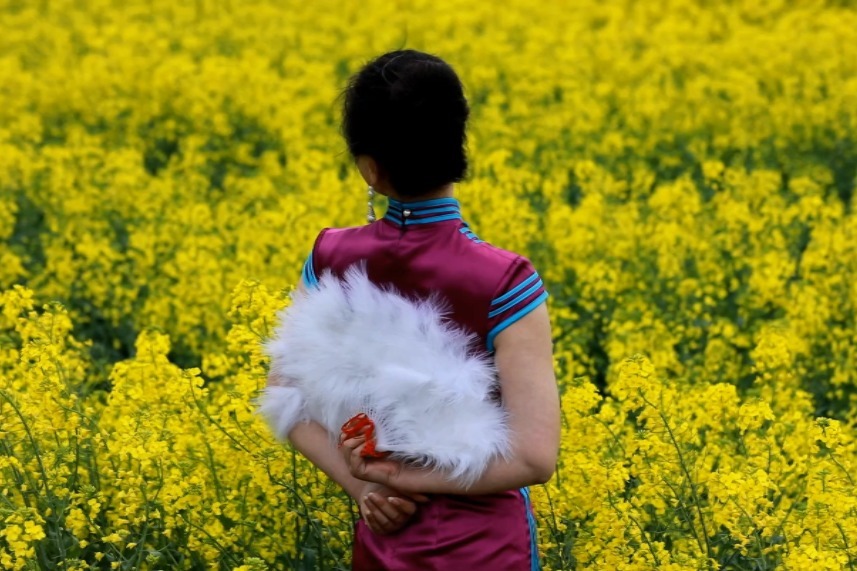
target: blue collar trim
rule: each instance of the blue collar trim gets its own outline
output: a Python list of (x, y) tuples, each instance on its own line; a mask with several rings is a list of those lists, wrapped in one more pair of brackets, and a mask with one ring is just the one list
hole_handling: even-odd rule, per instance
[(462, 220), (459, 201), (454, 197), (440, 198), (420, 201), (404, 202), (390, 198), (388, 200), (388, 210), (383, 218), (399, 226), (422, 224), (426, 224), (451, 220)]

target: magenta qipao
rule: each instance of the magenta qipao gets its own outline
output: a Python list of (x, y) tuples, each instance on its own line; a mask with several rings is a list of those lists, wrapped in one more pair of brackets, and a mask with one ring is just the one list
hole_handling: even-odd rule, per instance
[[(340, 278), (345, 278), (347, 270), (357, 264), (364, 264), (369, 280), (380, 286), (390, 286), (403, 295), (415, 299), (426, 299), (442, 291), (451, 322), (474, 334), (487, 357), (493, 353), (493, 341), (497, 334), (540, 305), (548, 295), (537, 272), (525, 257), (495, 247), (479, 239), (462, 218), (459, 201), (450, 197), (407, 203), (390, 199), (387, 214), (376, 222), (360, 227), (322, 230), (304, 267), (302, 278), (306, 288), (316, 287), (320, 276), (328, 271)], [(354, 569), (506, 569), (539, 568), (535, 541), (535, 525), (527, 489), (521, 489), (487, 495), (433, 495), (430, 502), (420, 505), (419, 510), (407, 526), (396, 534), (383, 536), (372, 533), (361, 520), (357, 523), (353, 561)]]

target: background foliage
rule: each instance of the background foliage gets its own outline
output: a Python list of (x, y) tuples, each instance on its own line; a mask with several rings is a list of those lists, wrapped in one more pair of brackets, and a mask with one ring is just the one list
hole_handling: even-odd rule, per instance
[(1, 0), (0, 5), (0, 376), (0, 567), (16, 569), (346, 569), (355, 512), (345, 496), (268, 433), (250, 404), (265, 381), (266, 362), (258, 350), (321, 227), (362, 224), (364, 189), (338, 134), (338, 94), (348, 76), (373, 55), (404, 46), (436, 52), (459, 70), (473, 108), (470, 179), (459, 188), (466, 218), (482, 239), (529, 255), (549, 284), (565, 428), (559, 470), (550, 484), (534, 488), (543, 560), (547, 569), (849, 569), (857, 568), (857, 414), (857, 222), (853, 197), (857, 175), (857, 8), (849, 1), (732, 0), (712, 3), (687, 0), (543, 2), (399, 1), (221, 1)]

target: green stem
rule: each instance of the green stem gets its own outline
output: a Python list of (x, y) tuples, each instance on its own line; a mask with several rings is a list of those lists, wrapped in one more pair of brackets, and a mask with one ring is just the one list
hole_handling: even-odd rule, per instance
[(845, 469), (841, 464), (834, 456), (832, 452), (827, 456), (836, 466), (842, 470), (848, 480), (850, 485), (853, 487), (855, 484), (854, 480), (848, 470)]
[(681, 508), (687, 517), (691, 532), (697, 543), (701, 551), (705, 550), (703, 543), (699, 536), (694, 523), (693, 524), (691, 511), (687, 506), (683, 499), (682, 495), (674, 488), (671, 482), (664, 477), (662, 477), (662, 481), (668, 486), (676, 499), (679, 503)]
[(192, 381), (192, 377), (190, 375), (186, 375), (189, 382), (191, 395), (197, 407), (204, 416), (209, 420), (235, 444), (241, 449), (248, 453), (252, 454), (252, 452), (242, 443), (233, 436), (216, 420), (207, 413), (198, 399), (197, 399)]
[(48, 478), (39, 450), (38, 445), (30, 430), (25, 418), (23, 414), (11, 398), (5, 391), (0, 390), (0, 396), (7, 400), (19, 417), (30, 441), (32, 445), (35, 456), (44, 480), (45, 493), (50, 500), (55, 499), (48, 484)]
[(657, 411), (670, 437), (672, 443), (677, 452), (680, 466), (686, 477), (689, 483), (699, 517), (702, 529), (706, 547), (706, 553), (709, 563), (709, 568), (712, 555), (712, 551), (706, 526), (696, 485), (688, 470), (687, 465), (678, 443), (666, 417), (663, 412), (647, 400), (642, 390), (639, 393), (643, 401)]
[(199, 530), (207, 536), (212, 543), (220, 552), (220, 553), (236, 566), (237, 566), (241, 563), (235, 559), (205, 528), (192, 522), (183, 515), (180, 510), (176, 512), (176, 514), (188, 525)]
[(603, 426), (611, 436), (615, 443), (619, 447), (622, 452), (624, 458), (626, 454), (626, 451), (624, 445), (618, 437), (609, 426), (608, 424), (601, 419), (596, 416), (598, 415), (593, 415), (591, 418)]
[(636, 525), (649, 548), (656, 565), (660, 567), (661, 563), (648, 536), (638, 521), (628, 512), (622, 512), (616, 507), (612, 492), (608, 491), (608, 500), (611, 506), (617, 514), (626, 516)]
[(760, 556), (757, 561), (761, 560), (764, 567), (759, 568), (760, 571), (764, 571), (768, 569), (767, 559), (763, 556), (765, 555), (760, 540), (758, 527), (755, 523), (752, 516), (741, 506), (733, 496), (729, 496), (732, 502), (751, 523), (754, 528), (753, 536)]
[(849, 544), (848, 543), (847, 537), (841, 524), (837, 521), (836, 525), (838, 529), (843, 540), (845, 549), (845, 553), (848, 558), (848, 563), (850, 571), (855, 571), (854, 562), (855, 559), (851, 557)]
[[(284, 481), (274, 476), (270, 470), (270, 462), (266, 461), (265, 466), (266, 472), (272, 482), (283, 487), (289, 491), (293, 497), (297, 499), (303, 509), (305, 516), (305, 518), (311, 529), (315, 532), (317, 537), (321, 538), (321, 529), (317, 524), (310, 516), (311, 508), (306, 503), (294, 487), (290, 486)], [(327, 551), (330, 553), (331, 557), (335, 558), (335, 555), (332, 550), (328, 547)], [(299, 537), (298, 530), (297, 528), (295, 536)], [(296, 526), (298, 525), (296, 521)]]
[[(222, 487), (218, 477), (214, 455), (211, 446), (206, 438), (202, 438), (202, 441), (206, 448), (209, 461), (209, 465), (217, 496), (218, 501), (224, 502)], [(200, 430), (204, 432), (204, 428), (198, 423)]]
[[(26, 473), (22, 474), (15, 466), (10, 466), (11, 469), (14, 475), (16, 485), (16, 489), (20, 490), (24, 481)], [(0, 442), (5, 450), (5, 455), (8, 457), (15, 457), (12, 449), (7, 444), (7, 443), (4, 437)], [(2, 497), (13, 509), (17, 509), (19, 507), (4, 495)], [(21, 495), (26, 507), (31, 507), (27, 496), (28, 495), (22, 492)], [(33, 486), (33, 489), (37, 489), (37, 486)], [(32, 482), (28, 477), (28, 481)]]
[[(795, 496), (795, 500), (790, 506), (783, 517), (781, 521), (774, 532), (774, 536), (781, 534), (784, 526), (788, 518), (794, 509), (801, 496), (802, 496), (807, 486), (807, 482), (805, 478), (802, 481), (802, 485), (799, 493)], [(788, 550), (788, 542), (784, 542), (787, 552)]]

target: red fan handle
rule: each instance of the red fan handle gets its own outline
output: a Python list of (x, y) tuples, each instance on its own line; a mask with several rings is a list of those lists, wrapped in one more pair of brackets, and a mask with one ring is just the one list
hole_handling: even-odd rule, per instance
[(389, 452), (376, 451), (375, 428), (375, 424), (365, 413), (359, 413), (344, 423), (341, 430), (349, 439), (356, 437), (362, 434), (367, 439), (362, 451), (361, 456), (368, 458), (383, 458), (389, 455)]

